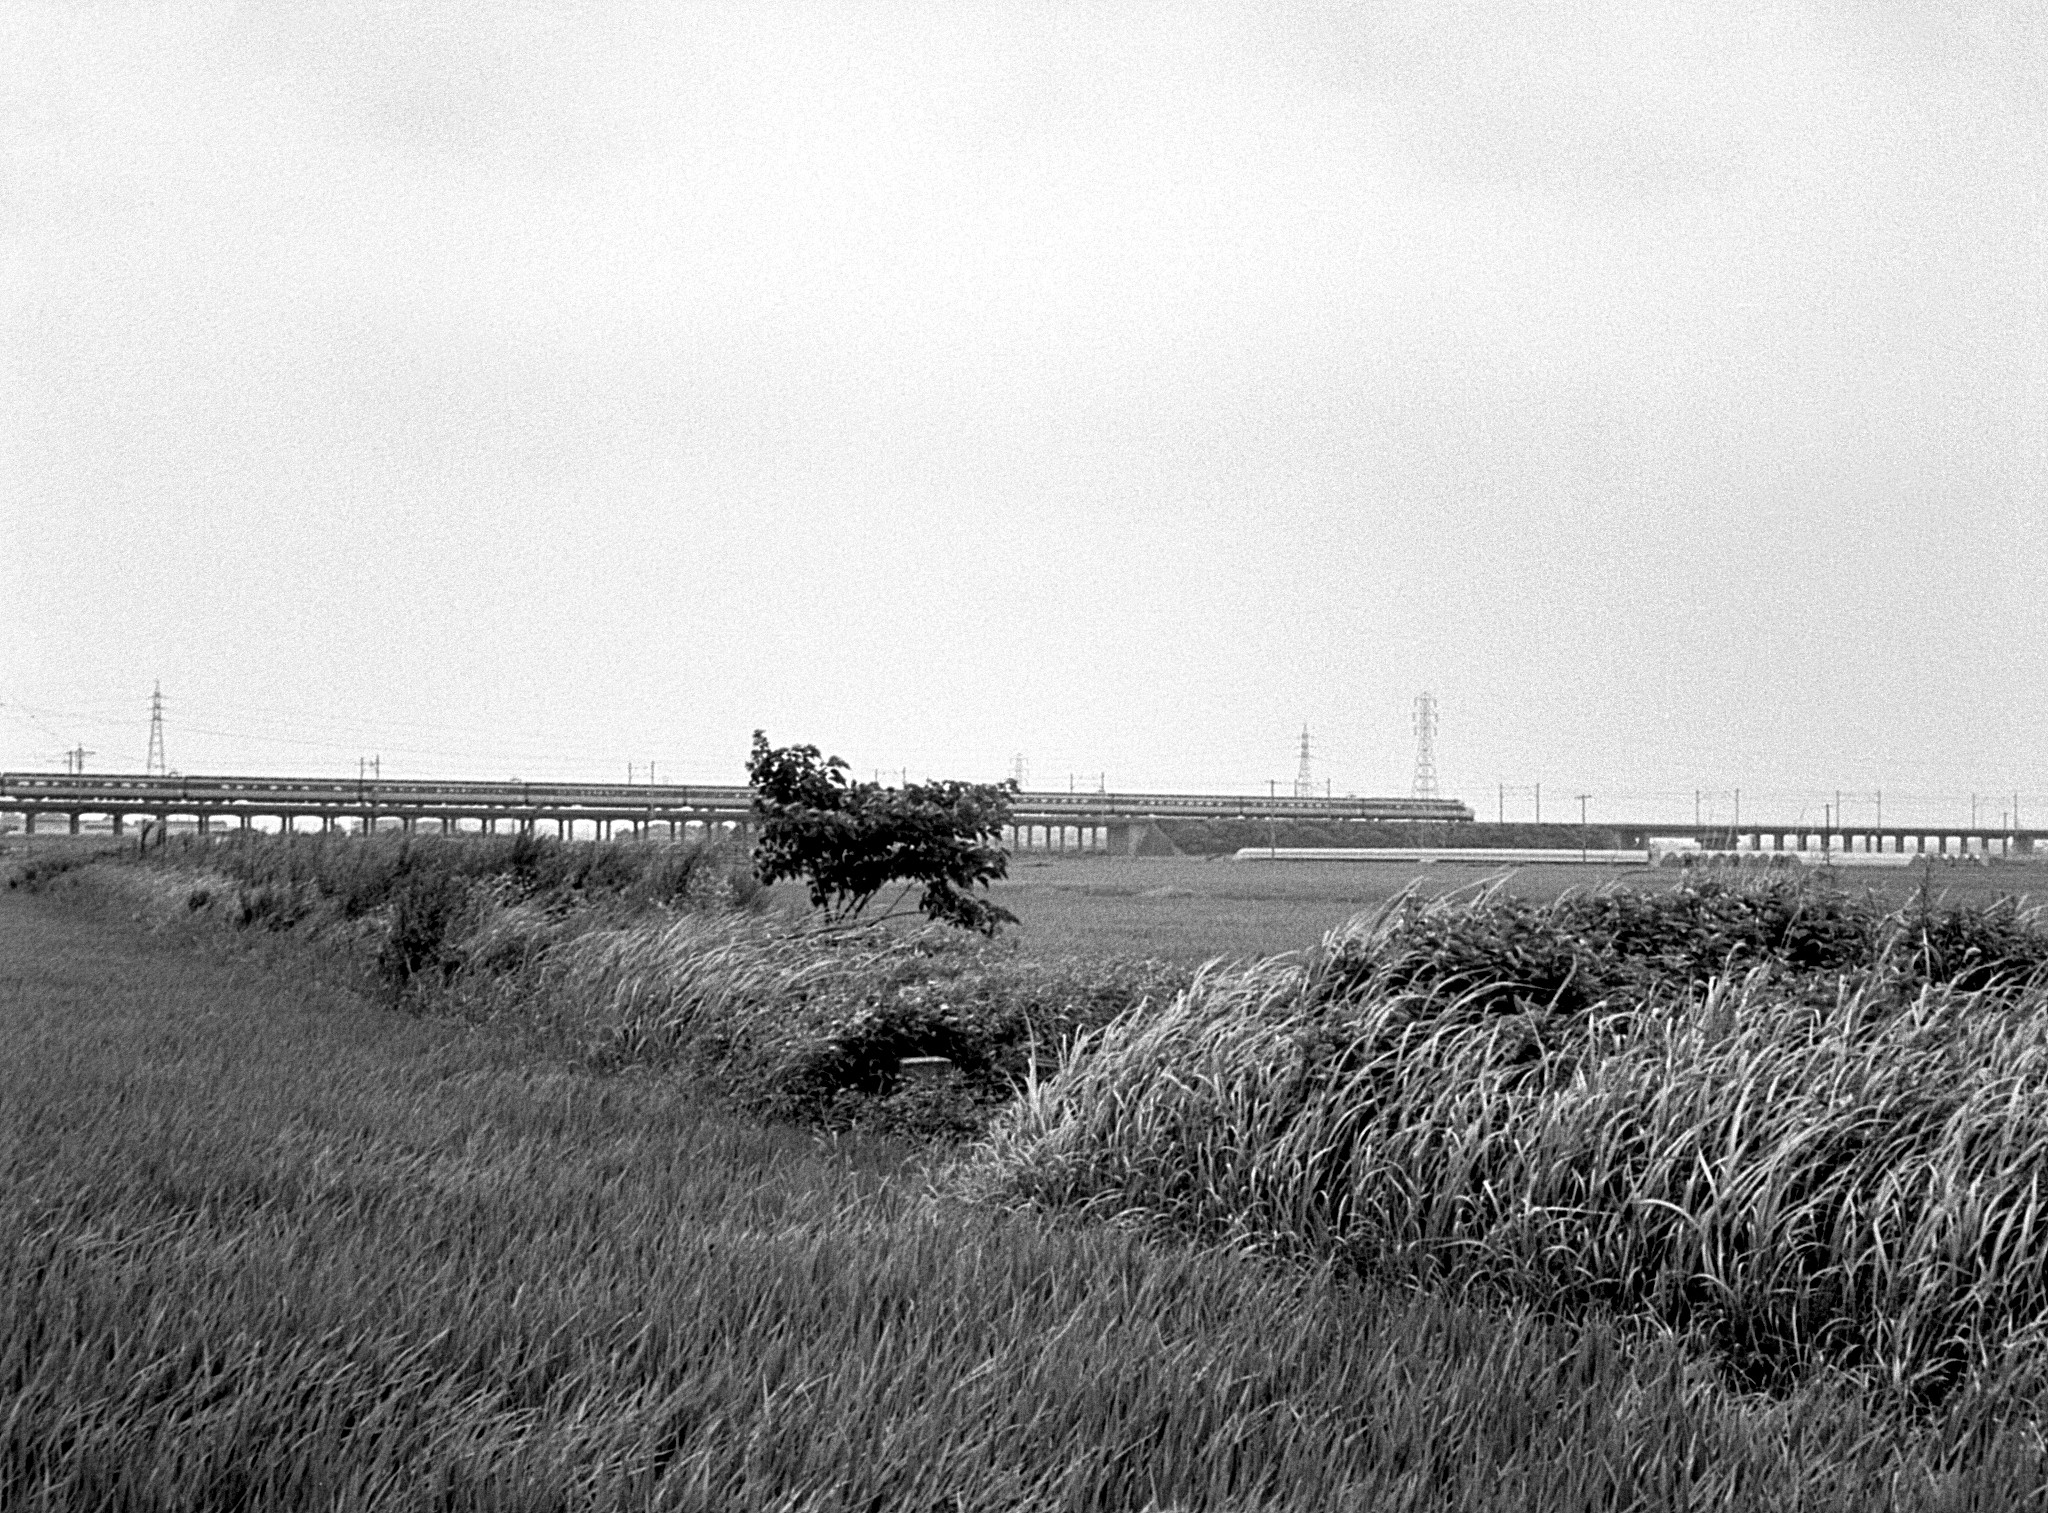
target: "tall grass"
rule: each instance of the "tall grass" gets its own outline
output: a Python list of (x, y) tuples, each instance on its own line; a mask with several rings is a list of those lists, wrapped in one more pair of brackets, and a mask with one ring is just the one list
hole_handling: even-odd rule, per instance
[[(867, 1126), (930, 1137), (974, 1136), (1023, 1078), (1049, 1062), (1064, 1038), (1184, 986), (1188, 972), (1154, 961), (1035, 957), (1003, 943), (927, 923), (838, 927), (767, 913), (740, 851), (722, 847), (559, 846), (525, 839), (438, 841), (387, 837), (306, 843), (263, 838), (226, 847), (170, 847), (137, 864), (108, 864), (31, 884), (113, 892), (166, 930), (233, 935), (310, 950), (405, 1008), (518, 1025), (602, 1068), (645, 1064), (716, 1076), (728, 1099), (759, 1112), (836, 1129)], [(944, 1058), (944, 1072), (905, 1084), (899, 1066), (905, 1057)]]
[[(182, 920), (249, 923), (246, 889), (283, 889), (322, 917), (369, 933), (348, 939), (425, 1001), (535, 1028), (592, 1067), (665, 1066), (711, 1077), (740, 1106), (812, 1125), (966, 1137), (995, 1124), (956, 1180), (973, 1197), (1067, 1207), (1314, 1257), (1379, 1282), (1445, 1287), (1574, 1319), (1612, 1313), (1679, 1332), (1712, 1352), (1739, 1381), (1780, 1390), (1819, 1371), (1845, 1372), (1917, 1403), (1976, 1393), (2031, 1400), (2048, 1368), (2048, 931), (2017, 905), (1951, 909), (1926, 896), (1901, 911), (1799, 880), (1570, 896), (1538, 907), (1499, 889), (1427, 904), (1413, 898), (1332, 934), (1319, 951), (1183, 976), (1153, 963), (1046, 962), (943, 930), (823, 930), (734, 910), (718, 892), (693, 909), (630, 867), (601, 887), (602, 861), (512, 846), (499, 855), (395, 849), (367, 860), (280, 857), (290, 846), (232, 856), (233, 909), (192, 873), (146, 872), (159, 893), (188, 889)], [(905, 1056), (944, 1056), (951, 1068), (931, 1082), (901, 1078)]]
[[(555, 1015), (595, 1064), (683, 1065), (716, 1075), (730, 1098), (763, 1112), (831, 1127), (871, 1124), (925, 1134), (975, 1134), (988, 1115), (1077, 1031), (1176, 992), (1186, 975), (1156, 962), (1044, 961), (944, 926), (821, 928), (729, 914), (633, 921), (569, 938), (514, 992), (522, 1016)], [(903, 1085), (899, 1067), (905, 1057), (941, 1057), (949, 1064), (939, 1081)]]
[[(1836, 896), (1772, 888), (1669, 895), (1660, 925), (1654, 900), (1570, 899), (1543, 911), (1498, 896), (1399, 910), (1333, 935), (1321, 953), (1205, 974), (1162, 1011), (1134, 1014), (1080, 1037), (1062, 1066), (1011, 1107), (960, 1178), (978, 1196), (1070, 1206), (1330, 1257), (1363, 1274), (1467, 1289), (1575, 1316), (1602, 1310), (1643, 1317), (1703, 1341), (1746, 1382), (1781, 1385), (1819, 1368), (1851, 1372), (1919, 1401), (1966, 1389), (2033, 1398), (2048, 1362), (2048, 1013), (2038, 921), (2010, 910), (1948, 923), (1874, 914)], [(2014, 954), (2003, 965), (1935, 941), (2002, 936)]]
[(933, 1201), (889, 1145), (829, 1141), (737, 1119), (672, 1079), (598, 1075), (451, 1021), (393, 1015), (298, 973), (192, 951), (15, 894), (0, 902), (0, 1227), (0, 1507), (44, 1510), (387, 1509), (1055, 1509), (1992, 1508), (2029, 1505), (2048, 1468), (2036, 1439), (1956, 1414), (1914, 1428), (1816, 1386), (1773, 1402), (1730, 1393), (1672, 1342), (1633, 1345), (1617, 1330), (1371, 1290), (1322, 1270), (1276, 1271), (1244, 1256)]
[(761, 895), (742, 848), (727, 840), (695, 840), (662, 846), (567, 842), (525, 834), (502, 837), (372, 836), (281, 839), (249, 833), (206, 844), (191, 841), (149, 855), (151, 864), (180, 871), (201, 867), (248, 887), (290, 890), (353, 919), (387, 907), (408, 885), (424, 878), (457, 885), (496, 883), (520, 898), (543, 898), (558, 906), (604, 902), (617, 907), (690, 906), (714, 902), (747, 906)]

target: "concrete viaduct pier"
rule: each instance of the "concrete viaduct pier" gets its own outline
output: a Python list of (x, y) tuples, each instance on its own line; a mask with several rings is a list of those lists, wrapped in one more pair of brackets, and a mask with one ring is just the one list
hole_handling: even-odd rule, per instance
[[(1987, 828), (1928, 826), (1823, 828), (1810, 826), (1768, 826), (1704, 829), (1695, 834), (1706, 845), (1737, 853), (1884, 856), (1988, 857), (2032, 855), (2048, 849), (2048, 831), (1993, 827)], [(1690, 831), (1680, 830), (1669, 833), (1693, 835)]]

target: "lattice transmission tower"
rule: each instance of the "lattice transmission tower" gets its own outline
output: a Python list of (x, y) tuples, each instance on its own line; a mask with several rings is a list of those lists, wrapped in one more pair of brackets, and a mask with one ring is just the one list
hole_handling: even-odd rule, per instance
[(1312, 798), (1316, 796), (1312, 768), (1309, 728), (1304, 725), (1300, 739), (1299, 760), (1293, 791), (1295, 798)]
[(1438, 718), (1436, 701), (1432, 692), (1424, 691), (1414, 701), (1413, 723), (1416, 737), (1416, 764), (1411, 796), (1417, 799), (1434, 799), (1439, 796), (1434, 747)]
[(169, 776), (165, 752), (163, 730), (163, 703), (159, 681), (154, 688), (151, 705), (151, 717), (145, 774), (153, 776)]

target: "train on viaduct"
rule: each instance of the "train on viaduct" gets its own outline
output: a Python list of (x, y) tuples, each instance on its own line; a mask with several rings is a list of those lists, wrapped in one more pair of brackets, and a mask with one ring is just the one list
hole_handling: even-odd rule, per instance
[[(20, 814), (30, 832), (54, 821), (77, 834), (88, 820), (108, 821), (117, 834), (134, 820), (189, 821), (202, 834), (223, 828), (368, 832), (380, 829), (544, 833), (560, 836), (670, 838), (749, 829), (754, 822), (753, 791), (746, 786), (593, 784), (212, 776), (63, 775), (0, 773), (0, 814)], [(1011, 844), (1018, 849), (1130, 851), (1145, 830), (1161, 819), (1210, 819), (1471, 822), (1474, 812), (1461, 802), (1439, 799), (1024, 792), (1012, 804)]]
[[(201, 834), (226, 829), (368, 833), (376, 830), (551, 833), (564, 838), (669, 838), (751, 830), (753, 791), (745, 786), (590, 784), (226, 776), (68, 775), (0, 773), (0, 815), (21, 815), (30, 834), (54, 822), (77, 834), (88, 822), (109, 823), (116, 834), (134, 820), (190, 822)], [(1471, 807), (1452, 799), (1024, 791), (1016, 797), (1007, 842), (1017, 850), (1071, 850), (1131, 854), (1160, 821), (1185, 820), (1431, 825), (1439, 844), (1458, 844), (1457, 831), (1476, 822)], [(2048, 840), (2048, 832), (1993, 827), (1828, 825), (1754, 821), (1735, 826), (1602, 825), (1628, 846), (1647, 845), (1651, 829), (1664, 836), (1690, 836), (1727, 851), (1993, 856), (2037, 853)]]

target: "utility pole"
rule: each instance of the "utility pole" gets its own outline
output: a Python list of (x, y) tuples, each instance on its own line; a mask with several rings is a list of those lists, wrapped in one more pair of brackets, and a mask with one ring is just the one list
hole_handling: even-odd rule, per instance
[(1534, 787), (1535, 823), (1540, 826), (1541, 822), (1541, 785), (1539, 781)]
[(1695, 788), (1695, 830), (1702, 828), (1702, 812), (1701, 808), (1702, 794), (1701, 789)]
[(1576, 795), (1581, 808), (1581, 858), (1582, 864), (1586, 862), (1588, 849), (1587, 824), (1587, 805), (1590, 795), (1585, 793)]
[(1497, 824), (1505, 825), (1505, 784), (1497, 784)]
[(85, 773), (84, 762), (86, 757), (97, 754), (84, 748), (81, 744), (64, 753), (67, 774), (81, 776)]
[(1738, 786), (1734, 791), (1734, 828), (1739, 830), (1740, 824), (1740, 803), (1741, 791)]

